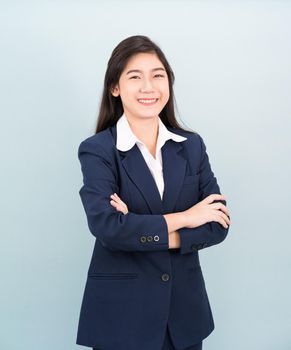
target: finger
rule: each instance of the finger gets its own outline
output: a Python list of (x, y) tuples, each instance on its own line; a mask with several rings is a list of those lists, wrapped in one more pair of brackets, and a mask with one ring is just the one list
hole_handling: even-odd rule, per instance
[(224, 228), (228, 228), (228, 226), (227, 222), (226, 222), (221, 214), (223, 214), (222, 212), (218, 210), (219, 211), (214, 211), (214, 213), (212, 215), (212, 221), (214, 221), (220, 223)]
[(230, 223), (230, 219), (225, 213), (221, 212), (220, 213), (222, 214), (220, 214), (224, 220), (229, 226), (231, 222)]
[(113, 193), (110, 197), (118, 203), (121, 203), (121, 201), (119, 197), (118, 197), (114, 194)]
[(111, 194), (110, 197), (116, 199), (116, 200), (120, 198), (114, 193), (115, 194)]
[(127, 209), (123, 207), (123, 206), (118, 203), (114, 202), (116, 201), (111, 200), (110, 202), (116, 209), (117, 210), (123, 212), (125, 214), (127, 213)]
[(212, 209), (219, 209), (223, 211), (227, 215), (230, 217), (230, 213), (228, 208), (223, 204), (219, 202), (215, 203), (213, 203), (209, 205)]
[(228, 228), (228, 224), (224, 221), (226, 220), (223, 220), (223, 218), (219, 216), (219, 218), (218, 222), (226, 229)]
[(116, 192), (115, 194), (114, 192), (113, 196), (117, 199), (121, 201), (121, 199)]
[(114, 198), (114, 202), (115, 201), (124, 207), (127, 212), (128, 212), (128, 209), (126, 203), (121, 200), (122, 199), (117, 199), (116, 196), (112, 195), (111, 194), (111, 198)]
[(113, 203), (111, 203), (116, 209), (117, 210), (118, 210), (122, 212), (124, 213), (122, 214), (126, 214), (128, 213), (128, 209), (127, 206), (117, 202), (114, 200), (110, 201)]
[(124, 205), (126, 205), (116, 193), (115, 192), (112, 196), (111, 194), (111, 198), (113, 198), (120, 203)]
[(228, 225), (230, 225), (230, 220), (226, 214), (219, 210), (215, 213), (220, 216), (224, 222)]
[(212, 194), (208, 196), (204, 199), (204, 203), (205, 202), (208, 204), (212, 203), (215, 200), (224, 200), (226, 199), (225, 195), (219, 194)]
[(119, 204), (114, 200), (110, 200), (110, 204), (114, 206), (115, 207)]
[(117, 199), (112, 195), (111, 196), (112, 199), (113, 197), (112, 202), (113, 202), (117, 205), (122, 206), (124, 206), (124, 203)]

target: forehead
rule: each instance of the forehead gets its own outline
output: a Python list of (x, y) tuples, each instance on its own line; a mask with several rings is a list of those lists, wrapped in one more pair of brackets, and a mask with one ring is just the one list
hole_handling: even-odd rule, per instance
[(130, 69), (136, 69), (144, 71), (150, 70), (154, 68), (160, 67), (164, 68), (164, 66), (158, 57), (155, 53), (140, 53), (133, 55), (128, 61), (125, 67), (124, 72), (125, 73)]

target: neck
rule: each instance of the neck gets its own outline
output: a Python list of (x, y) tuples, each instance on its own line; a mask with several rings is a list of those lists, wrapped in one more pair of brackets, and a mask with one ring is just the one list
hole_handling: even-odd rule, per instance
[(148, 148), (152, 148), (156, 146), (156, 144), (158, 136), (158, 126), (159, 128), (158, 120), (158, 116), (147, 118), (136, 118), (126, 115), (127, 119), (132, 130), (136, 137), (145, 144)]

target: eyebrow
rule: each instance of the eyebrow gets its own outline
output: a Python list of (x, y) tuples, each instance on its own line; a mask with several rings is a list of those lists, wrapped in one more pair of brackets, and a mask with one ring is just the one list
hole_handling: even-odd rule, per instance
[[(142, 73), (142, 71), (140, 70), (135, 69), (133, 70), (129, 70), (126, 74), (126, 75), (130, 73), (137, 72), (138, 73)], [(165, 71), (165, 69), (161, 67), (157, 67), (159, 68), (155, 68), (150, 71), (156, 71), (161, 70)]]

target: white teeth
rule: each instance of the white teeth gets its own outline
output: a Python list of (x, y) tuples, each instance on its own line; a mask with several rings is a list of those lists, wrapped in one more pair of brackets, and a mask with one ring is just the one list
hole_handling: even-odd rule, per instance
[(156, 101), (157, 99), (148, 100), (144, 100), (140, 99), (140, 100), (137, 101), (144, 103), (152, 103)]

